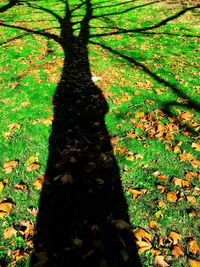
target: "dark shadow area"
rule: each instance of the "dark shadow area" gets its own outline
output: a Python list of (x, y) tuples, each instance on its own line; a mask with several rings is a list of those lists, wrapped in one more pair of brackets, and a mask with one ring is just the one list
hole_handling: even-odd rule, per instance
[[(49, 157), (45, 176), (46, 180), (41, 195), (35, 236), (34, 240), (35, 252), (32, 258), (31, 266), (37, 265), (41, 252), (45, 252), (48, 259), (43, 266), (119, 266), (141, 266), (132, 234), (128, 226), (129, 220), (127, 212), (127, 205), (123, 195), (118, 167), (113, 153), (109, 134), (106, 128), (104, 118), (108, 110), (108, 106), (99, 88), (92, 82), (87, 47), (89, 36), (89, 22), (92, 16), (92, 6), (89, 0), (84, 3), (86, 7), (86, 13), (81, 23), (81, 28), (78, 37), (74, 37), (71, 21), (70, 23), (71, 13), (67, 1), (64, 19), (60, 17), (52, 11), (42, 8), (57, 18), (61, 26), (61, 33), (59, 40), (65, 54), (63, 71), (62, 76), (53, 98), (54, 116), (51, 135), (49, 141)], [(115, 224), (124, 223), (123, 230)]]

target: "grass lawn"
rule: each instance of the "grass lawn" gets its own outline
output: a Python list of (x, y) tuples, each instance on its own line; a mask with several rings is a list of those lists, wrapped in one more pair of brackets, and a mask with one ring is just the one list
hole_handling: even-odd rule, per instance
[[(119, 229), (127, 227), (135, 241), (142, 266), (188, 266), (195, 267), (200, 266), (198, 259), (200, 238), (199, 231), (200, 159), (199, 154), (200, 148), (199, 129), (200, 131), (199, 40), (200, 25), (197, 1), (144, 0), (114, 1), (99, 0), (43, 1), (2, 1), (0, 7), (1, 20), (0, 89), (1, 132), (0, 139), (1, 162), (0, 167), (0, 266), (69, 266), (53, 264), (60, 255), (48, 239), (53, 231), (56, 242), (61, 243), (59, 250), (72, 251), (84, 261), (94, 257), (93, 265), (83, 265), (96, 267), (117, 266), (134, 266), (129, 263), (129, 249)], [(105, 237), (108, 250), (102, 239), (106, 220), (117, 230), (117, 240)], [(68, 244), (63, 242), (60, 236), (67, 234), (69, 226)], [(119, 251), (120, 257), (114, 255), (111, 247), (116, 245)], [(62, 219), (61, 212), (68, 213), (69, 219)], [(91, 232), (95, 237), (88, 241), (87, 231)], [(34, 264), (30, 264), (30, 258), (34, 250)], [(73, 227), (64, 224), (66, 220), (71, 221)], [(40, 229), (48, 229), (41, 232), (44, 240), (40, 239)], [(97, 260), (96, 251), (100, 251), (101, 257)], [(49, 259), (49, 252), (55, 258)], [(92, 212), (96, 215), (89, 219)]]

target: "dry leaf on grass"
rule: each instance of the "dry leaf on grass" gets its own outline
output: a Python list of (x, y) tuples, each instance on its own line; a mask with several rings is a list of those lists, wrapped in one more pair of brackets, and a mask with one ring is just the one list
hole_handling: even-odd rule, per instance
[(191, 259), (189, 259), (189, 261), (190, 267), (200, 267), (200, 261), (195, 260)]
[(4, 167), (3, 172), (7, 174), (12, 173), (13, 169), (17, 166), (19, 162), (16, 160), (12, 160), (4, 164)]
[(29, 172), (30, 172), (39, 168), (40, 168), (40, 165), (36, 163), (34, 163), (30, 164), (28, 167), (27, 165), (26, 171)]
[(192, 239), (191, 239), (187, 242), (187, 246), (189, 247), (190, 252), (196, 255), (199, 251), (199, 248), (196, 240)]
[(161, 267), (167, 267), (170, 265), (164, 260), (164, 256), (160, 255), (159, 255), (155, 257), (155, 263), (159, 265)]
[(167, 192), (167, 200), (171, 202), (176, 202), (178, 199), (177, 193), (173, 192)]
[(179, 245), (174, 245), (172, 249), (172, 255), (174, 255), (177, 259), (180, 255), (184, 256), (185, 254), (185, 252), (183, 248), (178, 244)]
[(181, 239), (182, 239), (181, 235), (173, 231), (171, 231), (169, 236), (168, 239), (172, 241), (173, 245), (174, 245), (178, 244)]
[(0, 185), (0, 192), (3, 190), (4, 186), (3, 182), (1, 180)]
[(139, 241), (143, 241), (141, 240), (147, 241), (151, 241), (152, 239), (151, 235), (147, 232), (144, 230), (140, 228), (141, 229), (138, 229), (134, 231), (134, 235), (137, 239)]
[(8, 202), (3, 202), (5, 203), (1, 203), (0, 206), (0, 218), (2, 218), (6, 215), (9, 214), (12, 208), (12, 204)]
[(150, 221), (149, 223), (149, 227), (153, 229), (158, 227), (158, 223), (155, 221)]
[(14, 237), (12, 236), (16, 236), (17, 232), (18, 231), (13, 228), (13, 227), (10, 227), (6, 229), (4, 233), (4, 239), (8, 239)]

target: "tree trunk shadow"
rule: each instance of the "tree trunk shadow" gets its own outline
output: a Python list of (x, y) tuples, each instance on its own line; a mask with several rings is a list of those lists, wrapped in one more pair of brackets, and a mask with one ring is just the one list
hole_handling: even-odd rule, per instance
[(42, 259), (42, 266), (110, 266), (114, 267), (133, 266), (141, 266), (133, 236), (129, 228), (129, 220), (126, 201), (123, 195), (119, 171), (113, 152), (108, 131), (105, 124), (105, 116), (108, 111), (108, 105), (105, 100), (100, 89), (92, 82), (88, 55), (89, 21), (91, 13), (90, 1), (86, 1), (87, 5), (86, 14), (82, 21), (80, 33), (78, 37), (73, 36), (73, 31), (70, 24), (68, 8), (66, 3), (66, 13), (61, 30), (61, 42), (65, 55), (63, 71), (61, 78), (53, 98), (54, 116), (51, 135), (49, 141), (49, 155), (45, 177), (46, 178), (41, 195), (34, 242), (34, 254), (31, 260), (31, 266), (41, 266), (40, 256), (46, 254)]

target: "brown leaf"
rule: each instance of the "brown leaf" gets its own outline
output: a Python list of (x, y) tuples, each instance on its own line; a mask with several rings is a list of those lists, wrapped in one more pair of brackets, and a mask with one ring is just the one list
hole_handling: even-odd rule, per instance
[(182, 161), (190, 161), (194, 159), (194, 156), (193, 155), (189, 153), (184, 153), (186, 154), (180, 154), (179, 156)]
[(157, 179), (160, 180), (164, 181), (168, 181), (166, 176), (165, 176), (161, 174), (157, 176)]
[(177, 259), (180, 255), (184, 256), (185, 254), (185, 252), (183, 248), (178, 244), (179, 245), (174, 245), (172, 249), (172, 255), (174, 255)]
[(138, 240), (139, 241), (143, 241), (141, 240), (147, 241), (151, 241), (152, 239), (151, 235), (147, 232), (144, 230), (140, 228), (134, 231), (134, 235)]
[(171, 202), (176, 202), (178, 199), (177, 193), (173, 192), (167, 192), (167, 200)]
[(199, 251), (199, 248), (196, 240), (192, 239), (187, 242), (187, 246), (189, 246), (189, 248), (190, 252), (196, 255)]
[(10, 227), (6, 229), (4, 233), (4, 239), (8, 239), (14, 237), (12, 236), (16, 236), (17, 232), (13, 227)]
[(23, 220), (20, 222), (21, 228), (20, 232), (24, 237), (26, 240), (29, 236), (33, 236), (34, 234), (34, 229), (33, 224), (29, 223), (31, 222), (27, 220)]
[(73, 176), (69, 174), (64, 174), (66, 175), (61, 176), (60, 181), (61, 179), (62, 184), (70, 183), (71, 184), (74, 182), (73, 177)]
[(117, 144), (120, 139), (118, 136), (113, 137), (111, 139), (111, 143), (113, 144)]
[(173, 231), (171, 231), (169, 236), (168, 239), (170, 239), (172, 241), (173, 245), (174, 245), (178, 244), (181, 239), (182, 239), (181, 235), (180, 235), (177, 233)]
[(170, 265), (164, 260), (164, 256), (160, 255), (159, 255), (155, 257), (155, 263), (162, 267), (167, 267)]
[(33, 163), (28, 166), (27, 167), (26, 171), (29, 172), (30, 172), (39, 168), (40, 166), (40, 165), (36, 163)]
[(28, 189), (28, 188), (26, 184), (22, 182), (23, 183), (16, 184), (14, 187), (15, 190), (20, 190), (24, 191)]
[(193, 259), (189, 259), (190, 267), (200, 267), (200, 261), (194, 260)]

